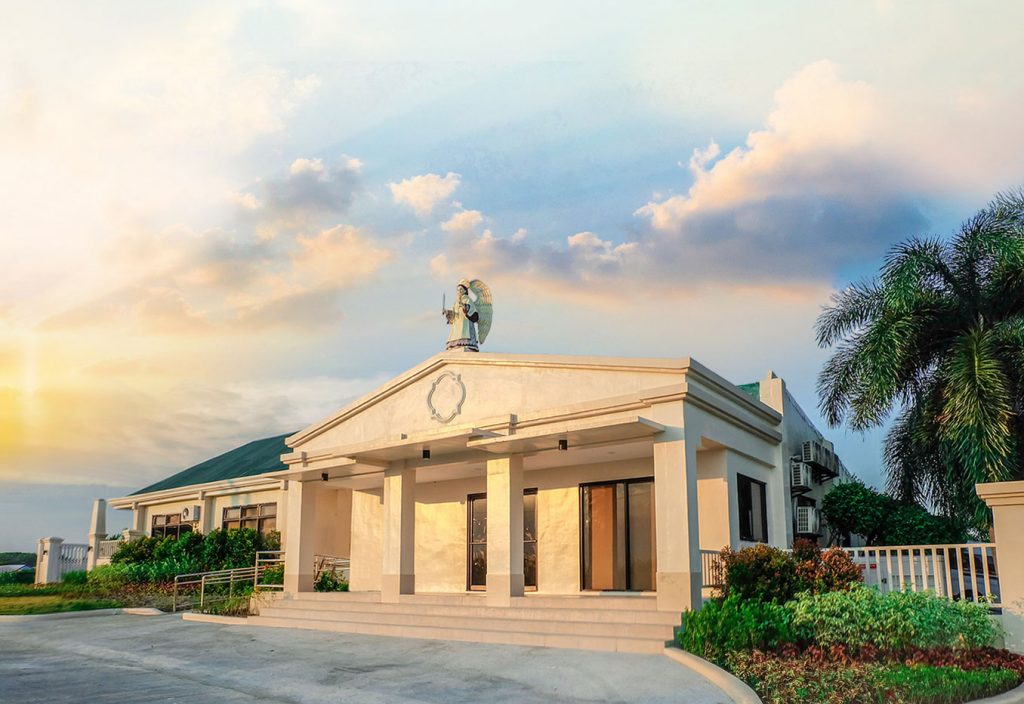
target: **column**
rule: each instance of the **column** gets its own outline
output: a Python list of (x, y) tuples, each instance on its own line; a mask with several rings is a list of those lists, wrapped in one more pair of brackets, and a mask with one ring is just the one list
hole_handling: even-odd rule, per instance
[(103, 499), (97, 499), (94, 503), (91, 520), (91, 525), (88, 540), (88, 547), (86, 567), (87, 571), (90, 571), (96, 567), (100, 549), (100, 543), (106, 539), (106, 501)]
[(1005, 630), (1005, 647), (1015, 653), (1024, 653), (1024, 562), (1021, 558), (1024, 553), (1024, 481), (1012, 481), (980, 484), (976, 485), (977, 494), (991, 509), (993, 513), (996, 553), (1001, 601), (1003, 605), (1002, 623)]
[(415, 594), (415, 470), (402, 461), (393, 463), (385, 470), (384, 489), (381, 589), (381, 600), (388, 602), (397, 602), (402, 594)]
[(292, 593), (313, 591), (315, 514), (315, 501), (319, 487), (316, 481), (302, 481), (290, 480), (285, 497), (288, 506), (285, 551), (284, 591)]
[(659, 610), (676, 612), (699, 609), (702, 602), (701, 589), (702, 584), (698, 508), (697, 467), (696, 457), (699, 435), (696, 428), (683, 428), (683, 403), (677, 402), (652, 409), (652, 420), (666, 425), (666, 430), (655, 437), (653, 448), (657, 553), (657, 602)]
[(197, 498), (201, 506), (201, 514), (198, 529), (203, 535), (207, 535), (215, 529), (219, 527), (219, 517), (215, 515), (215, 506), (216, 498), (208, 495), (204, 492), (200, 492)]
[(41, 538), (37, 552), (37, 560), (35, 584), (47, 584), (59, 582), (61, 579), (60, 560), (63, 538), (55, 537)]
[(488, 605), (499, 606), (510, 606), (512, 597), (524, 596), (523, 515), (523, 459), (520, 455), (487, 460), (487, 562), (486, 597)]

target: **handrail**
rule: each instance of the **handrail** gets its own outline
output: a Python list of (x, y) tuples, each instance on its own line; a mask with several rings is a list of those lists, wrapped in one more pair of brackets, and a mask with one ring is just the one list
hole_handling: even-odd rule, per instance
[[(219, 595), (218, 600), (232, 598), (235, 583), (252, 583), (254, 591), (262, 589), (284, 589), (282, 584), (261, 583), (260, 578), (272, 567), (284, 564), (284, 551), (257, 551), (254, 566), (175, 575), (172, 597), (172, 613), (179, 609), (179, 596), (183, 597), (184, 588), (199, 586), (198, 607), (203, 608), (207, 601), (213, 601), (207, 593), (207, 586), (228, 585), (227, 596)], [(195, 606), (194, 593), (187, 603), (191, 606)]]
[(314, 556), (314, 583), (318, 582), (322, 573), (329, 572), (338, 577), (343, 581), (348, 582), (350, 575), (350, 570), (351, 562), (350, 558), (328, 555), (318, 554)]

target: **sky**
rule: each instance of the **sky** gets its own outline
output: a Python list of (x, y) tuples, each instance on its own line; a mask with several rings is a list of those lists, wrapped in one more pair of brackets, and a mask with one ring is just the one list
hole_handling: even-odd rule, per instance
[[(84, 540), (93, 498), (119, 496), (254, 438), (295, 431), (439, 351), (448, 335), (438, 307), (460, 278), (483, 278), (495, 294), (495, 321), (486, 351), (693, 358), (739, 384), (775, 371), (856, 474), (881, 486), (881, 429), (865, 434), (826, 429), (817, 412), (815, 378), (828, 352), (816, 346), (813, 323), (833, 292), (876, 271), (889, 246), (916, 234), (947, 235), (998, 192), (1024, 184), (1024, 45), (1019, 40), (1024, 4), (999, 2), (514, 2), (282, 2), (34, 3), (6, 7), (0, 29), (0, 375), (0, 550), (29, 549), (45, 534)], [(111, 511), (109, 529), (127, 527), (128, 515)]]

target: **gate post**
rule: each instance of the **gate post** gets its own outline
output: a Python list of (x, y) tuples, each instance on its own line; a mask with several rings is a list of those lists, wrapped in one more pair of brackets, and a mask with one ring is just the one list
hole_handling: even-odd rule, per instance
[(1003, 626), (1006, 632), (1006, 648), (1017, 653), (1024, 653), (1024, 481), (976, 484), (976, 494), (992, 509), (995, 537), (997, 566), (1003, 615)]

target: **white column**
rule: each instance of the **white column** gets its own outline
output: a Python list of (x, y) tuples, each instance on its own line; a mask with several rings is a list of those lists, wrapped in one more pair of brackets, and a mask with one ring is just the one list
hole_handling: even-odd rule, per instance
[(993, 513), (997, 566), (999, 578), (1000, 597), (1003, 605), (1002, 624), (1005, 631), (1005, 648), (1017, 653), (1024, 653), (1024, 562), (1021, 558), (1024, 553), (1024, 481), (1010, 481), (975, 485), (977, 494), (991, 509)]
[(316, 496), (319, 486), (315, 481), (304, 482), (293, 480), (289, 482), (286, 499), (288, 505), (285, 556), (284, 590), (291, 593), (312, 591), (313, 587), (315, 523), (315, 506)]
[(523, 515), (523, 459), (520, 455), (487, 460), (487, 565), (486, 592), (487, 604), (497, 606), (510, 606), (512, 597), (524, 596)]
[(382, 601), (397, 602), (402, 594), (415, 594), (415, 469), (408, 467), (404, 461), (394, 463), (385, 470), (384, 489), (381, 589)]
[(46, 584), (59, 582), (61, 577), (60, 564), (61, 547), (64, 539), (56, 536), (40, 539), (37, 551), (36, 584)]
[(652, 408), (652, 419), (666, 426), (666, 430), (655, 437), (653, 448), (655, 494), (655, 515), (657, 550), (657, 593), (658, 609), (664, 611), (698, 610), (702, 602), (701, 589), (702, 584), (698, 508), (697, 465), (696, 459), (699, 434), (696, 428), (685, 429), (683, 423), (684, 408), (681, 402)]
[(207, 535), (219, 526), (219, 517), (215, 515), (215, 497), (207, 495), (205, 492), (200, 492), (197, 498), (201, 506), (201, 513), (199, 530), (203, 535)]
[(100, 543), (106, 539), (106, 501), (103, 499), (96, 499), (94, 503), (91, 520), (91, 524), (88, 542), (88, 547), (86, 569), (91, 570), (95, 568), (99, 554), (100, 547)]

